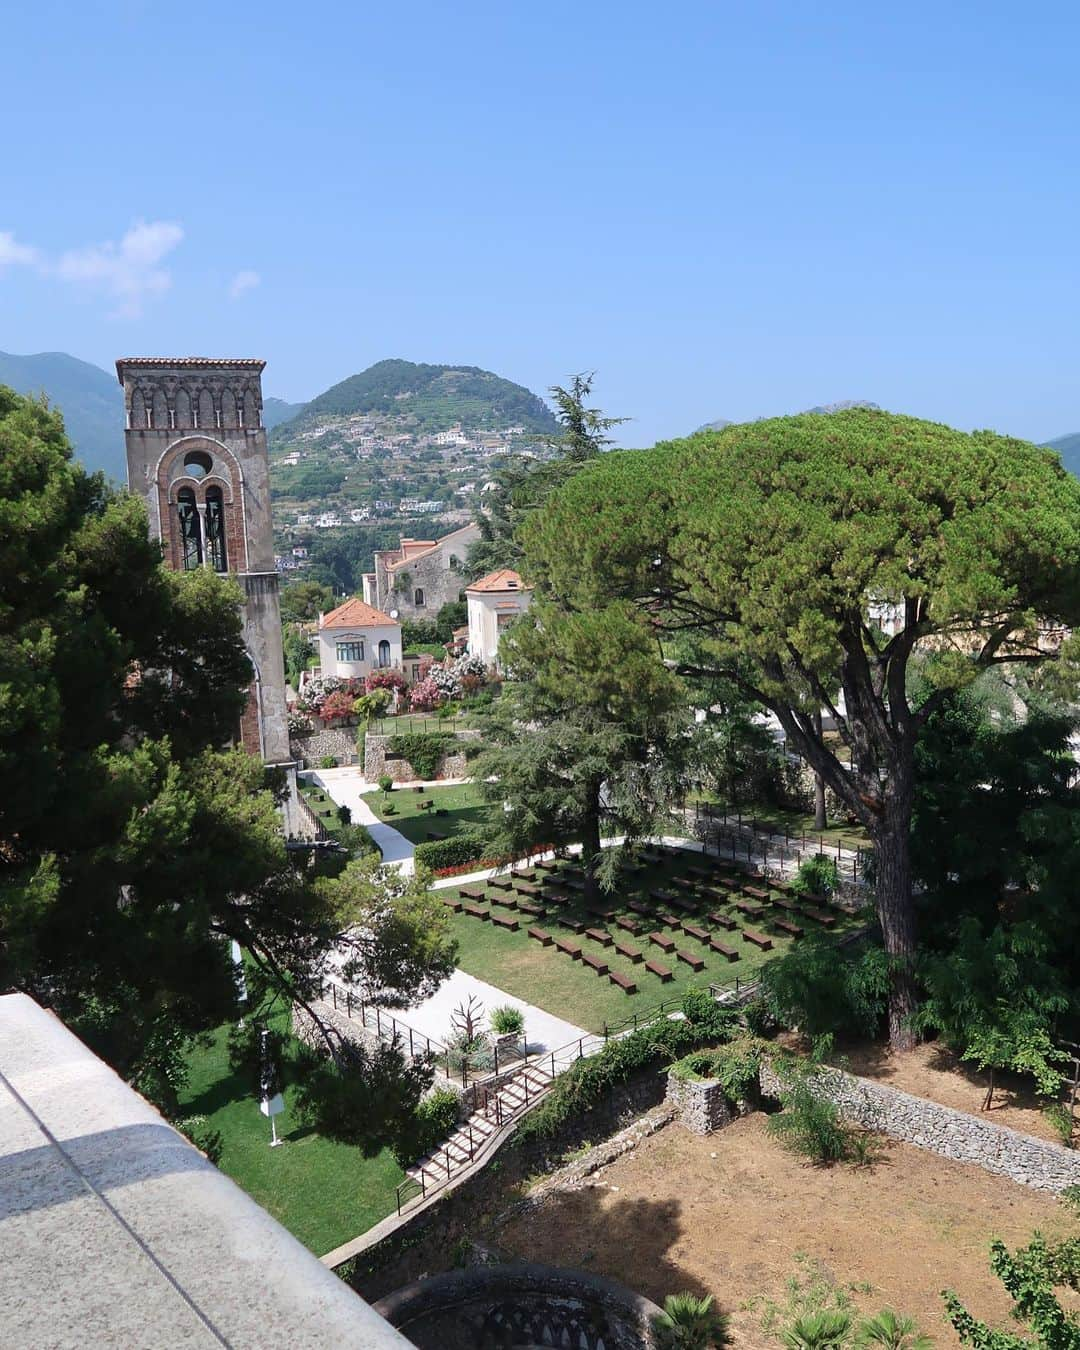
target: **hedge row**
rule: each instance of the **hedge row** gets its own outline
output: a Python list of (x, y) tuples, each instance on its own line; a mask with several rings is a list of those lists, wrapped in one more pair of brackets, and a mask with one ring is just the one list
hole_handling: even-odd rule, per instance
[(429, 841), (416, 845), (414, 852), (416, 862), (436, 871), (482, 861), (490, 850), (490, 846), (483, 834), (473, 831), (464, 831), (444, 840)]

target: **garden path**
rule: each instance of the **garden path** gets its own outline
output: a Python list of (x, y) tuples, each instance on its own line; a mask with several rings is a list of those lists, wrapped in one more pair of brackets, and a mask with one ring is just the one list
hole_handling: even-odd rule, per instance
[(337, 805), (345, 805), (350, 809), (352, 823), (364, 825), (381, 851), (384, 862), (398, 866), (401, 871), (409, 875), (413, 870), (413, 844), (397, 830), (381, 821), (364, 799), (364, 793), (374, 790), (366, 781), (357, 768), (345, 768), (314, 771), (311, 775)]

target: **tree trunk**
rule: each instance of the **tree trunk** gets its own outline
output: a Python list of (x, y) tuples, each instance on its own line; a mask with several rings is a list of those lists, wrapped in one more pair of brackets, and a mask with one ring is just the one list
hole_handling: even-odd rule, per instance
[(916, 1046), (916, 1033), (911, 1023), (916, 1007), (914, 972), (916, 939), (910, 856), (910, 809), (892, 797), (886, 804), (885, 814), (874, 834), (876, 850), (876, 904), (886, 952), (890, 960), (891, 984), (888, 999), (889, 1047), (895, 1051), (908, 1051)]
[[(820, 833), (825, 830), (827, 825), (825, 787), (824, 777), (819, 773), (814, 771), (814, 829)], [(822, 738), (822, 719), (820, 709), (813, 716), (813, 729), (819, 740)]]
[(596, 901), (599, 891), (596, 875), (596, 869), (600, 859), (601, 847), (601, 839), (600, 784), (589, 789), (585, 814), (582, 823), (582, 861), (585, 877), (585, 897), (587, 901)]

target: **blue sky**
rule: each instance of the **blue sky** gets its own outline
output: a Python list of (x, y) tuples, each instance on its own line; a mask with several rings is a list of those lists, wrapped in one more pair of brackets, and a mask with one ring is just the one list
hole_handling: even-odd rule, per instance
[(576, 370), (595, 369), (597, 399), (607, 411), (633, 417), (622, 440), (644, 445), (718, 417), (741, 419), (858, 397), (919, 415), (1044, 439), (1080, 428), (1080, 334), (1077, 330), (1080, 98), (1076, 77), (1080, 21), (1076, 5), (797, 3), (398, 3), (63, 3), (41, 0), (6, 12), (0, 111), (6, 131), (0, 187), (0, 350), (64, 350), (107, 367), (120, 354), (263, 355), (266, 392), (299, 400), (385, 356), (483, 365), (540, 391)]

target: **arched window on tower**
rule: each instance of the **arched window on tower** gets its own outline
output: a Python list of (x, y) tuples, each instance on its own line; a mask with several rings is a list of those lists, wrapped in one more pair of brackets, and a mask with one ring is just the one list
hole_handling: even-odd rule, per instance
[(131, 428), (140, 429), (147, 427), (147, 413), (145, 401), (141, 390), (136, 389), (132, 395), (131, 410)]
[(217, 424), (213, 399), (209, 389), (204, 389), (199, 393), (198, 406), (198, 415), (197, 426), (206, 430), (214, 429)]
[(192, 415), (192, 407), (189, 393), (184, 389), (178, 389), (175, 398), (175, 425), (179, 428), (190, 428), (195, 425)]
[(177, 499), (177, 509), (183, 570), (195, 570), (202, 564), (203, 556), (199, 515), (193, 490), (184, 488), (179, 491)]
[(381, 668), (389, 668), (391, 661), (391, 650), (390, 641), (383, 639), (378, 644), (378, 666)]
[(153, 393), (151, 407), (151, 421), (154, 428), (169, 428), (168, 404), (164, 390), (158, 387)]
[(416, 588), (414, 591), (414, 605), (417, 607), (423, 607), (425, 604), (424, 592), (422, 588)]
[(220, 398), (221, 414), (220, 427), (225, 428), (235, 428), (237, 424), (237, 410), (236, 401), (231, 391), (226, 389), (221, 392)]
[(225, 507), (221, 488), (211, 487), (206, 491), (206, 518), (207, 548), (211, 565), (216, 572), (224, 572), (228, 570), (225, 528)]

